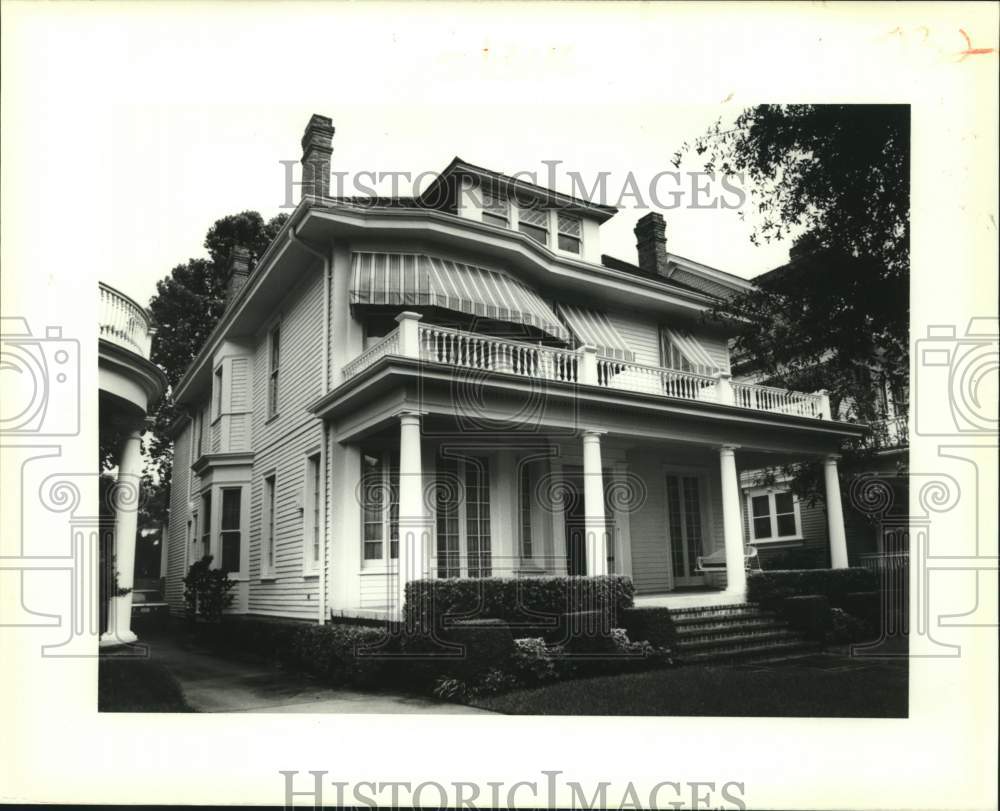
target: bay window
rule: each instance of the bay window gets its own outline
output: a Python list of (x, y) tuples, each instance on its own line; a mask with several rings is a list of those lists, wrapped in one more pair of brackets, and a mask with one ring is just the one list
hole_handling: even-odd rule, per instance
[(518, 209), (518, 230), (544, 245), (548, 245), (549, 211), (539, 207), (524, 207)]
[(241, 568), (241, 488), (224, 488), (222, 494), (220, 539), (221, 553), (221, 568), (230, 573), (238, 573)]
[(581, 218), (559, 212), (557, 218), (557, 236), (559, 249), (577, 254), (581, 254), (582, 238), (582, 223)]

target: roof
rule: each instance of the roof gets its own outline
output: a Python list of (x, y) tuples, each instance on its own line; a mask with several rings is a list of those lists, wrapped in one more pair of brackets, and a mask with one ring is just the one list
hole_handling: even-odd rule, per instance
[(454, 175), (470, 175), (491, 180), (504, 189), (520, 189), (532, 194), (544, 197), (546, 201), (559, 204), (569, 209), (585, 212), (603, 222), (618, 212), (616, 207), (565, 194), (524, 180), (469, 163), (456, 155), (436, 180), (421, 194), (421, 198), (427, 198), (434, 189)]
[(678, 280), (665, 277), (657, 273), (645, 270), (636, 265), (606, 254), (602, 254), (601, 259), (601, 264), (609, 268), (626, 272), (648, 279), (658, 280), (667, 285), (694, 292), (701, 293), (703, 292)]

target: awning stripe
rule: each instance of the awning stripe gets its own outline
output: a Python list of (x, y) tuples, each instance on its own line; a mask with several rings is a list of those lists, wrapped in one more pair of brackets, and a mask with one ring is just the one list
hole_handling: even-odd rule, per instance
[(538, 294), (518, 281), (498, 271), (422, 254), (401, 254), (354, 252), (352, 259), (352, 277), (349, 302), (353, 305), (413, 305), (436, 306), (486, 318), (531, 326), (563, 341), (570, 340), (570, 333), (551, 309)]
[(663, 334), (700, 373), (711, 374), (719, 371), (718, 365), (699, 342), (687, 331), (663, 327)]
[(634, 363), (635, 355), (621, 335), (610, 321), (605, 313), (584, 307), (559, 304), (556, 310), (580, 342), (596, 346), (602, 355)]

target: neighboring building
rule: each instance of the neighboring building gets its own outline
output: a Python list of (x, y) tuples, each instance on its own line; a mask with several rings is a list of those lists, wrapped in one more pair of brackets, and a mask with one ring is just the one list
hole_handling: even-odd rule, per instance
[[(872, 359), (870, 375), (875, 407), (874, 419), (866, 420), (869, 430), (862, 442), (871, 452), (870, 469), (853, 476), (842, 489), (842, 503), (850, 564), (879, 570), (904, 566), (907, 555), (906, 531), (908, 500), (908, 390), (893, 390), (876, 359)], [(794, 495), (790, 477), (779, 471), (759, 469), (742, 472), (744, 533), (747, 541), (758, 549), (761, 566), (766, 569), (795, 568), (822, 568), (830, 565), (827, 511), (823, 499), (803, 503)], [(801, 272), (833, 272), (848, 259), (792, 249), (789, 263), (752, 279), (760, 287), (779, 285), (790, 274)], [(762, 385), (770, 382), (766, 377), (752, 372), (752, 362), (739, 363), (740, 381)], [(837, 403), (838, 419), (857, 419), (853, 402)]]
[(102, 532), (101, 633), (100, 644), (104, 646), (134, 642), (137, 638), (131, 628), (132, 593), (115, 596), (115, 590), (132, 589), (135, 564), (140, 479), (142, 471), (140, 444), (146, 418), (167, 387), (164, 375), (149, 359), (152, 332), (150, 317), (143, 307), (110, 286), (101, 283), (99, 287), (99, 428), (103, 445), (116, 444), (116, 479), (113, 484), (108, 477), (101, 477), (101, 523), (108, 523), (108, 532)]
[[(675, 591), (706, 604), (744, 599), (745, 581), (739, 471), (795, 459), (823, 459), (836, 496), (836, 454), (843, 441), (863, 435), (863, 426), (831, 420), (825, 397), (731, 383), (726, 329), (701, 322), (716, 297), (747, 288), (749, 282), (668, 252), (663, 218), (649, 213), (637, 223), (638, 265), (602, 255), (599, 230), (616, 209), (559, 194), (455, 159), (420, 198), (337, 199), (327, 196), (333, 128), (328, 118), (313, 115), (303, 139), (303, 199), (251, 273), (244, 254), (233, 254), (231, 297), (220, 322), (174, 392), (187, 415), (175, 425), (166, 596), (175, 612), (183, 610), (183, 575), (206, 552), (238, 582), (232, 612), (321, 621), (333, 616), (392, 617), (407, 581), (419, 577), (521, 576), (618, 572), (632, 576), (641, 602), (676, 600)], [(721, 549), (730, 568), (727, 587), (713, 592), (696, 559)], [(846, 566), (843, 519), (830, 516), (832, 564)]]

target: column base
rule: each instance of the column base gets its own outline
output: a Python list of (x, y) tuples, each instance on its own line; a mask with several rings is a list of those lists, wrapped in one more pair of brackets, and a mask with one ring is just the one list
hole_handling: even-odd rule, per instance
[(115, 632), (106, 632), (102, 634), (99, 640), (99, 648), (104, 649), (122, 646), (132, 644), (138, 641), (137, 635), (130, 630), (122, 634)]
[(746, 589), (726, 589), (722, 591), (723, 597), (735, 603), (743, 603), (747, 602), (747, 593)]

